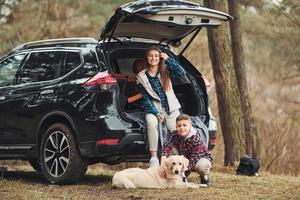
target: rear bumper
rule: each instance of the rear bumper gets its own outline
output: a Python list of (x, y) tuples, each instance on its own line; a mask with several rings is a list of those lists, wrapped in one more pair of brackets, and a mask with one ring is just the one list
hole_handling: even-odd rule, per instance
[(82, 156), (94, 162), (103, 162), (109, 164), (116, 164), (126, 160), (129, 155), (132, 159), (136, 156), (136, 158), (141, 158), (141, 155), (145, 155), (145, 158), (147, 158), (146, 147), (144, 140), (143, 135), (139, 133), (128, 133), (115, 144), (100, 144), (95, 141), (87, 142), (80, 145), (80, 151)]

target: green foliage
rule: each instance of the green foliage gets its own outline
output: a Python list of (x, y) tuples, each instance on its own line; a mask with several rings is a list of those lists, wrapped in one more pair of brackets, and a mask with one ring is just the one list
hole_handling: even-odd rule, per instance
[(245, 7), (255, 7), (257, 9), (262, 9), (265, 3), (265, 1), (263, 0), (240, 0), (241, 5), (243, 5)]
[(8, 23), (1, 25), (0, 32), (0, 55), (8, 51), (17, 45), (21, 43), (37, 40), (53, 38), (69, 37), (90, 36), (98, 39), (100, 36), (100, 30), (114, 12), (114, 10), (123, 4), (129, 2), (128, 0), (118, 0), (114, 1), (104, 0), (84, 0), (80, 1), (66, 0), (47, 0), (43, 1), (37, 0), (24, 0), (15, 7)]
[(292, 3), (289, 0), (280, 2), (283, 4), (278, 5), (270, 3), (267, 7), (267, 10), (263, 12), (257, 12), (259, 10), (246, 8), (242, 15), (242, 19), (245, 36), (246, 57), (249, 64), (256, 67), (258, 69), (267, 72), (274, 72), (274, 76), (282, 77), (296, 70), (300, 70), (300, 44), (299, 46), (300, 38), (300, 27), (297, 23), (300, 18), (300, 3)]

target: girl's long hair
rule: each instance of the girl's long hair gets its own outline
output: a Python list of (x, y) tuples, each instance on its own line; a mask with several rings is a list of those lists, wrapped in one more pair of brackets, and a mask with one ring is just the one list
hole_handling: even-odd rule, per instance
[[(166, 65), (165, 64), (164, 59), (160, 57), (160, 60), (158, 68), (161, 78), (162, 85), (164, 92), (168, 91), (170, 87), (169, 76), (169, 72)], [(145, 59), (146, 67), (147, 71), (150, 67), (150, 64), (148, 63), (148, 59), (147, 59), (149, 52), (153, 50), (158, 51), (161, 55), (162, 51), (157, 47), (151, 47), (149, 48), (148, 48), (145, 54)]]

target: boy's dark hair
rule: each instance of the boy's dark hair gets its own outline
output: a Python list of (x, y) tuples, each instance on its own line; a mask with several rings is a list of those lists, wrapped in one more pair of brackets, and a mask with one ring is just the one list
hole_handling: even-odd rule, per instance
[(183, 120), (187, 120), (191, 122), (191, 117), (189, 115), (185, 114), (181, 114), (176, 118), (176, 122)]

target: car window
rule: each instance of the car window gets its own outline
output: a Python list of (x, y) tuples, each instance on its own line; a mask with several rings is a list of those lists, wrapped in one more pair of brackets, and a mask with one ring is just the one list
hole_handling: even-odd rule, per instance
[(17, 54), (19, 55), (14, 55), (9, 57), (5, 59), (0, 62), (0, 87), (1, 87), (13, 84), (16, 72), (18, 69), (24, 58), (26, 54)]
[(98, 59), (100, 66), (101, 69), (99, 70), (103, 71), (107, 70), (107, 67), (105, 63), (106, 63), (104, 54), (103, 53), (100, 49), (101, 48), (96, 47), (98, 48), (96, 48), (97, 53), (96, 57), (97, 55)]
[(81, 62), (80, 53), (78, 52), (67, 52), (66, 56), (65, 69), (65, 74), (69, 73), (71, 71), (80, 65), (82, 61)]
[(114, 67), (116, 68), (116, 67), (118, 68), (120, 73), (123, 74), (134, 74), (133, 69), (133, 65), (135, 64), (133, 64), (136, 59), (134, 58), (120, 58), (122, 59), (117, 59), (115, 64), (116, 64), (118, 65)]
[(31, 53), (28, 59), (25, 63), (22, 69), (20, 77), (20, 83), (28, 83), (35, 82), (52, 80), (56, 78), (60, 77), (60, 73), (64, 58), (65, 52), (55, 51), (50, 51), (48, 52), (35, 52)]
[(115, 51), (111, 52), (109, 59), (110, 59), (110, 64), (112, 68), (112, 70), (116, 73), (127, 74), (131, 75), (135, 74), (136, 70), (133, 68), (136, 68), (135, 63), (138, 60), (143, 60), (144, 55), (145, 53), (145, 49), (143, 48), (137, 49), (125, 48), (123, 49), (113, 50)]
[(98, 62), (95, 53), (93, 51), (89, 51), (84, 53), (84, 63), (82, 67), (76, 72), (78, 77), (83, 78), (85, 78), (90, 77), (94, 75), (100, 71), (100, 67), (98, 66)]

